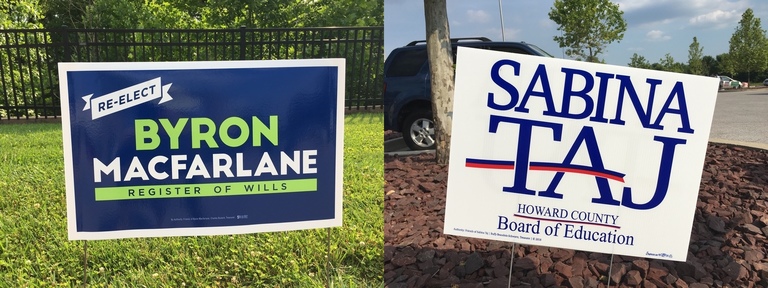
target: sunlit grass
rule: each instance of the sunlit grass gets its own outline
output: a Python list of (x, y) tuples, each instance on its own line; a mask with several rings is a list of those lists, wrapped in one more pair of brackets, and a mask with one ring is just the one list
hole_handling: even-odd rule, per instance
[[(335, 287), (383, 287), (383, 174), (382, 113), (364, 113), (345, 116), (344, 199), (343, 227), (330, 229), (330, 240), (326, 229), (225, 236), (173, 237), (89, 241), (87, 278), (89, 287), (321, 287), (329, 283)], [(63, 166), (61, 124), (0, 124), (0, 287), (71, 287), (83, 283), (84, 241), (67, 241), (66, 210)], [(326, 248), (330, 245), (330, 259)]]

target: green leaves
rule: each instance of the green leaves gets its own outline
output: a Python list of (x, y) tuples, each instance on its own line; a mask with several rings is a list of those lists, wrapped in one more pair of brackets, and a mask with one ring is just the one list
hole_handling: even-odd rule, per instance
[(661, 70), (679, 73), (683, 73), (685, 69), (684, 68), (682, 63), (676, 62), (670, 53), (666, 53), (663, 59), (662, 57), (659, 62)]
[(729, 54), (735, 70), (748, 72), (746, 73), (761, 71), (765, 70), (768, 66), (768, 41), (766, 38), (766, 31), (762, 29), (760, 18), (755, 18), (752, 9), (748, 8), (744, 13), (729, 42)]
[[(243, 26), (254, 28), (298, 27), (350, 26), (383, 26), (383, 1), (377, 0), (221, 0), (213, 1), (187, 0), (151, 0), (141, 1), (129, 0), (11, 0), (12, 2), (27, 3), (32, 7), (31, 11), (46, 16), (46, 28), (56, 28), (66, 25), (71, 28), (232, 28)], [(0, 24), (3, 24), (3, 11), (0, 7)], [(17, 16), (17, 18), (33, 18), (30, 16)], [(33, 15), (28, 12), (18, 15)], [(38, 1), (44, 4), (38, 5)]]
[(608, 0), (555, 0), (549, 14), (550, 19), (559, 25), (558, 30), (562, 31), (561, 36), (555, 36), (554, 40), (559, 43), (561, 48), (566, 48), (566, 54), (579, 60), (594, 62), (601, 62), (598, 55), (602, 53), (606, 46), (611, 43), (622, 39), (627, 25), (623, 17), (623, 11), (619, 10), (619, 6)]
[(631, 55), (630, 63), (628, 63), (628, 66), (631, 67), (646, 69), (650, 69), (651, 65), (649, 61), (644, 57), (636, 53), (633, 53), (632, 57)]
[(703, 75), (704, 71), (704, 68), (702, 60), (703, 54), (703, 46), (702, 48), (697, 40), (697, 37), (693, 37), (693, 41), (689, 47), (688, 66), (688, 70), (689, 74), (699, 75)]
[(0, 5), (0, 29), (27, 28), (41, 28), (40, 22), (44, 16), (40, 12), (40, 5), (38, 0), (7, 0), (7, 2)]

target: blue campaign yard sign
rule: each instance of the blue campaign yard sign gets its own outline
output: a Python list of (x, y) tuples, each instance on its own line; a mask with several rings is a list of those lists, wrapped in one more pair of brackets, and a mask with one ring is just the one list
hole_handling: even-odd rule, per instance
[(343, 103), (345, 59), (315, 59), (308, 60), (136, 63), (59, 63), (69, 240), (81, 240), (148, 237), (235, 234), (342, 226)]

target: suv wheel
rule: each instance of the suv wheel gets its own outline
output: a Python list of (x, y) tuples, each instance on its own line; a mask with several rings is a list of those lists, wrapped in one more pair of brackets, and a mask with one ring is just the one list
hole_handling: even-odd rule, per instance
[(435, 125), (432, 119), (432, 113), (429, 111), (418, 111), (408, 116), (403, 123), (402, 130), (404, 141), (411, 150), (423, 150), (434, 149), (436, 144), (435, 131)]

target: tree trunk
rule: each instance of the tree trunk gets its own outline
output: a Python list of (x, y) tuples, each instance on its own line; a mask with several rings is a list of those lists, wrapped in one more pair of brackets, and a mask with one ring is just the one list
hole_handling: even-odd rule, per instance
[(424, 0), (427, 48), (430, 65), (433, 118), (435, 122), (436, 148), (436, 160), (438, 164), (447, 164), (449, 160), (453, 104), (454, 82), (454, 69), (446, 4), (446, 0)]

